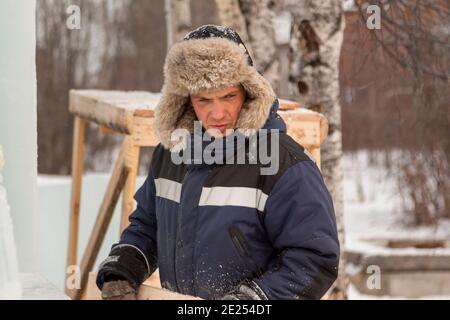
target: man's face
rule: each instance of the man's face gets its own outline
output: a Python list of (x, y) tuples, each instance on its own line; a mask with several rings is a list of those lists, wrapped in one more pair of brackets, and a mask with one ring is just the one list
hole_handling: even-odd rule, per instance
[(231, 86), (211, 91), (206, 91), (195, 94), (191, 94), (190, 99), (198, 119), (211, 136), (218, 137), (226, 136), (226, 129), (234, 129), (236, 125), (239, 115), (241, 109), (246, 97), (245, 91), (241, 85), (236, 86)]

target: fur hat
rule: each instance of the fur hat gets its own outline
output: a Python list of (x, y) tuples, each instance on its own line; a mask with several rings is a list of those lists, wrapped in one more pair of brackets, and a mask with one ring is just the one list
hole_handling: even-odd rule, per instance
[(247, 98), (242, 107), (237, 124), (237, 129), (247, 137), (263, 126), (269, 115), (271, 107), (276, 97), (270, 83), (256, 70), (245, 46), (237, 33), (228, 27), (205, 25), (187, 34), (182, 41), (172, 46), (167, 54), (164, 66), (164, 84), (162, 90), (162, 96), (155, 111), (154, 129), (164, 148), (171, 149), (175, 143), (171, 141), (171, 132), (176, 129), (186, 129), (192, 133), (196, 116), (193, 108), (190, 103), (190, 94), (217, 89), (234, 85), (242, 85), (247, 94)]

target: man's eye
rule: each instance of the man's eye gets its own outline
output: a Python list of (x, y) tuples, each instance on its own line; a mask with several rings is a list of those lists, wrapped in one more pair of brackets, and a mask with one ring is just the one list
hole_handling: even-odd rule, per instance
[(236, 96), (235, 94), (231, 94), (229, 95), (228, 95), (224, 98), (228, 98), (226, 99), (231, 98), (232, 98)]

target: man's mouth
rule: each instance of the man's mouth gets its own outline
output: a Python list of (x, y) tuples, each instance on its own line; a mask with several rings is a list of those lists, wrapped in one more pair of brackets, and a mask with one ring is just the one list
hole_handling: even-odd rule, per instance
[(210, 128), (212, 128), (217, 129), (221, 131), (225, 131), (227, 127), (227, 125), (226, 124), (223, 124), (219, 125), (211, 125)]

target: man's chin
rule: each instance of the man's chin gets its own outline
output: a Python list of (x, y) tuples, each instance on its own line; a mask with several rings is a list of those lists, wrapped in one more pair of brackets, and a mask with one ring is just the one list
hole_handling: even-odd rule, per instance
[(213, 128), (209, 128), (205, 131), (212, 137), (217, 138), (221, 138), (229, 135), (234, 133), (234, 129), (229, 128), (223, 129), (222, 130), (217, 128), (211, 127)]

